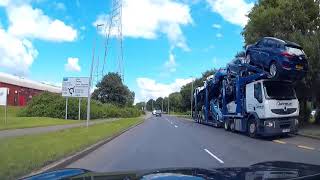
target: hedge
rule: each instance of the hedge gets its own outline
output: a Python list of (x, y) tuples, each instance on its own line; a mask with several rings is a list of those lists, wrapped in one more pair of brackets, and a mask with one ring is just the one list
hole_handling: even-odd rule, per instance
[[(64, 119), (65, 115), (65, 98), (58, 94), (48, 93), (50, 92), (45, 92), (36, 96), (29, 101), (27, 106), (18, 113), (18, 116), (35, 117), (48, 117)], [(118, 107), (114, 105), (110, 104), (103, 104), (100, 102), (95, 100), (91, 100), (91, 119), (107, 118), (120, 117), (137, 117), (141, 115), (141, 112), (137, 109), (133, 107)], [(68, 98), (68, 119), (78, 119), (78, 98)], [(81, 116), (80, 114), (81, 119), (86, 119), (87, 111), (87, 100), (84, 98), (82, 98), (81, 103)]]

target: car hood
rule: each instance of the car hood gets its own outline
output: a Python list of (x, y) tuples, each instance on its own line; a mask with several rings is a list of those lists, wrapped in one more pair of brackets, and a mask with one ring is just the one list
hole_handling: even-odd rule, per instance
[[(197, 179), (195, 180), (204, 179), (218, 179), (239, 180), (243, 179), (247, 180), (260, 179), (289, 179), (308, 176), (315, 176), (320, 175), (320, 166), (308, 164), (291, 162), (281, 161), (275, 161), (271, 162), (265, 162), (252, 165), (248, 167), (217, 168), (215, 169), (191, 168), (174, 168), (160, 169), (141, 171), (117, 172), (106, 173), (102, 173), (92, 172), (87, 170), (81, 169), (65, 169), (48, 172), (26, 178), (24, 178), (29, 180), (40, 179), (86, 179), (86, 177), (91, 177), (91, 179), (161, 179), (175, 179), (179, 178), (186, 179)], [(67, 171), (70, 171), (69, 177), (68, 175)], [(77, 172), (79, 174), (74, 174)]]

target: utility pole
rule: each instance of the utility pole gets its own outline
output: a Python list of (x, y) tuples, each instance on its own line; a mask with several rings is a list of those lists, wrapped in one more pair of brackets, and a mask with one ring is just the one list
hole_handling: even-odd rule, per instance
[[(94, 40), (93, 45), (92, 58), (90, 74), (89, 81), (88, 93), (87, 104), (87, 120), (86, 124), (87, 128), (89, 126), (90, 114), (90, 106), (91, 98), (91, 94), (90, 90), (91, 92), (92, 81), (92, 77), (94, 65), (95, 52), (97, 37), (97, 35)], [(98, 32), (98, 28), (101, 26), (103, 26), (103, 24), (98, 24), (96, 25), (96, 29)]]
[(153, 105), (153, 98), (152, 101), (152, 112), (154, 110)]
[(170, 105), (169, 94), (168, 97), (168, 115), (170, 112)]
[(190, 99), (191, 103), (190, 101), (191, 105), (191, 117), (193, 117), (193, 103), (192, 105), (193, 101), (193, 81), (194, 83), (193, 78), (191, 75), (192, 80), (191, 87), (191, 95)]
[(163, 112), (163, 102), (164, 98), (162, 98), (162, 101), (161, 112)]

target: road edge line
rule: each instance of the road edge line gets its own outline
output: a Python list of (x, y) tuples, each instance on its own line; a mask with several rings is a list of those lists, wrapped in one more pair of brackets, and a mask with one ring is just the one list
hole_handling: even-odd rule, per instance
[(90, 153), (119, 136), (132, 129), (144, 123), (148, 118), (144, 118), (142, 122), (139, 122), (139, 123), (124, 130), (119, 132), (112, 136), (106, 139), (99, 141), (96, 143), (80, 151), (56, 161), (45, 166), (38, 170), (33, 171), (30, 173), (19, 178), (17, 179), (21, 179), (34, 175), (48, 171), (54, 170), (61, 169), (74, 162), (84, 157)]

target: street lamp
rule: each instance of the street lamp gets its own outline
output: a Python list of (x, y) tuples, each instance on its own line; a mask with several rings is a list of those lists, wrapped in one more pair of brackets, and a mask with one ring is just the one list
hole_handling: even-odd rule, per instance
[[(94, 39), (93, 45), (92, 58), (90, 74), (89, 81), (88, 93), (87, 104), (87, 120), (86, 125), (88, 128), (90, 117), (90, 109), (91, 95), (91, 91), (90, 93), (91, 89), (92, 81), (93, 68), (94, 64), (95, 50), (96, 47), (97, 35)], [(97, 32), (98, 30), (98, 28), (105, 25), (103, 24), (97, 24), (96, 27)]]

